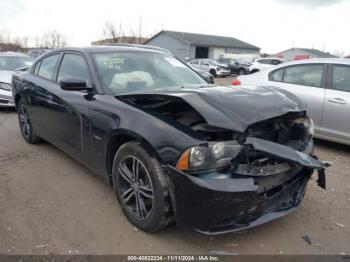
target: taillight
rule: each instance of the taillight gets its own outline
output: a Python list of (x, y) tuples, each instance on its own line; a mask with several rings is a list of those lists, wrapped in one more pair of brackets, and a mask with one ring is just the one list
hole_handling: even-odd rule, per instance
[(232, 83), (233, 86), (237, 86), (241, 85), (241, 82), (237, 79), (235, 80), (233, 80)]

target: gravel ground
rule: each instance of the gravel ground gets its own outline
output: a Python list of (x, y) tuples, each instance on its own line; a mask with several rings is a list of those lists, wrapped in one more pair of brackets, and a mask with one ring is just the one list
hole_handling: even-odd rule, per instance
[[(36, 145), (26, 144), (20, 135), (16, 112), (12, 110), (0, 110), (0, 254), (202, 254), (206, 253), (215, 254), (350, 254), (350, 175), (350, 147), (316, 140), (316, 153), (321, 159), (333, 162), (327, 173), (327, 191), (323, 190), (316, 186), (316, 176), (310, 181), (305, 198), (298, 210), (283, 218), (244, 232), (211, 237), (183, 231), (173, 226), (156, 234), (146, 234), (135, 229), (124, 217), (110, 188), (90, 171), (53, 146), (47, 143)], [(225, 78), (217, 80), (227, 83), (233, 79)], [(307, 241), (302, 238), (308, 236)]]

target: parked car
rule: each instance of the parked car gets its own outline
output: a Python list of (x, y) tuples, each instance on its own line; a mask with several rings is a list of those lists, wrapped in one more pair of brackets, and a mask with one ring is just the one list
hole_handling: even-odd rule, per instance
[(240, 63), (236, 60), (231, 58), (219, 58), (217, 61), (218, 63), (225, 64), (229, 67), (231, 74), (245, 75), (246, 74), (249, 72), (249, 65)]
[(239, 77), (238, 80), (241, 84), (266, 85), (275, 86), (291, 92), (296, 95), (307, 104), (308, 111), (314, 122), (315, 126), (315, 133), (316, 137), (346, 144), (350, 144), (350, 121), (348, 121), (350, 110), (350, 61), (346, 59), (329, 58), (331, 59), (320, 59), (302, 60), (294, 62), (289, 62), (281, 65), (252, 75)]
[(175, 220), (179, 227), (190, 229), (206, 234), (216, 234), (239, 230), (255, 226), (288, 214), (300, 204), (310, 177), (314, 170), (319, 170), (319, 185), (325, 188), (325, 176), (322, 164), (313, 154), (312, 123), (307, 115), (305, 106), (298, 98), (288, 92), (259, 87), (248, 89), (244, 88), (234, 91), (229, 87), (208, 85), (197, 73), (168, 53), (136, 47), (118, 46), (60, 49), (47, 53), (35, 62), (29, 71), (17, 73), (13, 76), (13, 94), (18, 112), (20, 130), (25, 141), (36, 144), (41, 138), (50, 142), (80, 161), (103, 178), (110, 184), (115, 192), (124, 213), (131, 223), (141, 230), (151, 232), (162, 229)]
[(280, 64), (284, 62), (285, 62), (285, 60), (278, 58), (261, 58), (257, 59), (250, 65), (249, 70), (250, 73), (255, 73), (262, 70), (263, 69), (269, 68)]
[(203, 77), (205, 81), (210, 84), (214, 84), (214, 76), (211, 74), (207, 72), (191, 66), (192, 65), (189, 65), (190, 67), (200, 75), (201, 75), (202, 79)]
[(188, 63), (193, 67), (199, 69), (203, 71), (211, 73), (214, 77), (223, 77), (231, 75), (231, 72), (228, 66), (224, 64), (220, 64), (214, 60), (210, 59), (194, 59), (196, 60), (192, 60)]
[(0, 52), (0, 107), (14, 107), (14, 104), (12, 96), (11, 79), (13, 72), (17, 69), (22, 67), (27, 66), (32, 64), (32, 59), (24, 54), (13, 52)]
[(47, 49), (37, 48), (35, 49), (30, 49), (27, 53), (27, 55), (33, 58), (34, 59), (38, 58), (39, 57), (50, 50), (51, 49)]

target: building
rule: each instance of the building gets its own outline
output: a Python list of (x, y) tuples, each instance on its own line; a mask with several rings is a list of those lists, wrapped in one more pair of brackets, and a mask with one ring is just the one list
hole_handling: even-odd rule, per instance
[(92, 42), (91, 41), (91, 45), (104, 45), (114, 43), (118, 43), (137, 44), (142, 44), (150, 38), (139, 37), (137, 36), (120, 36), (120, 37), (105, 39), (100, 40)]
[(228, 37), (180, 32), (162, 30), (144, 43), (147, 45), (152, 45), (167, 49), (179, 58), (183, 60), (189, 60), (197, 58), (210, 58), (217, 59), (220, 55), (229, 53), (234, 54), (259, 54), (260, 48), (232, 37)]
[(316, 49), (300, 48), (290, 48), (290, 49), (280, 52), (272, 56), (272, 57), (276, 57), (281, 58), (288, 60), (299, 60), (303, 59), (320, 58), (337, 58), (337, 56), (331, 54), (326, 52), (321, 51)]

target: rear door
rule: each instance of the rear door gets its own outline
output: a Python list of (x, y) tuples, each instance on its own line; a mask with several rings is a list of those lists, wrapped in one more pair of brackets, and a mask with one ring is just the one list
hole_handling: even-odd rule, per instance
[(53, 80), (54, 74), (57, 69), (59, 58), (60, 60), (61, 53), (56, 53), (45, 57), (36, 63), (34, 73), (29, 77), (30, 82), (28, 84), (28, 110), (33, 124), (36, 128), (38, 133), (43, 136), (45, 136), (50, 133), (47, 129), (46, 121), (52, 117), (47, 113), (47, 109), (50, 105), (52, 99), (52, 95), (50, 94), (49, 89), (53, 88), (56, 84)]
[(309, 116), (313, 119), (315, 127), (315, 132), (319, 133), (322, 117), (325, 97), (326, 91), (325, 87), (326, 83), (326, 65), (322, 64), (301, 64), (299, 65), (294, 65), (285, 67), (272, 71), (269, 75), (269, 79), (273, 85), (289, 91), (297, 96), (307, 105), (307, 109)]
[(335, 64), (329, 65), (328, 82), (327, 80), (328, 86), (326, 90), (326, 95), (325, 104), (321, 127), (321, 134), (329, 138), (336, 140), (343, 141), (347, 141), (347, 143), (350, 143), (350, 123), (349, 119), (350, 113), (350, 66), (346, 65)]

